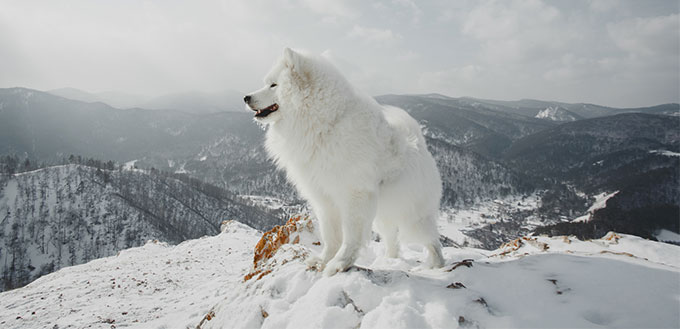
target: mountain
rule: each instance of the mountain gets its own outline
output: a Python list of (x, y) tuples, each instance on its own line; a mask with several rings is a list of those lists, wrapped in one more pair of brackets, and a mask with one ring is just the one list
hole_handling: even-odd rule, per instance
[(11, 289), (24, 285), (36, 278), (64, 267), (115, 254), (119, 250), (144, 244), (147, 240), (154, 239), (174, 244), (187, 240), (218, 233), (220, 223), (227, 219), (246, 218), (249, 225), (262, 229), (268, 229), (279, 222), (278, 218), (249, 205), (234, 195), (215, 186), (182, 176), (153, 171), (113, 169), (113, 162), (105, 163), (89, 160), (83, 163), (50, 167), (17, 174), (0, 176), (0, 249), (1, 289)]
[[(264, 133), (254, 122), (250, 113), (223, 113), (196, 115), (174, 111), (152, 111), (139, 109), (119, 110), (100, 103), (84, 103), (26, 89), (0, 90), (0, 97), (4, 105), (0, 112), (0, 154), (26, 154), (29, 158), (49, 162), (61, 161), (70, 154), (126, 162), (134, 160), (138, 167), (185, 173), (239, 194), (269, 195), (295, 202), (296, 194), (281, 172), (276, 170), (263, 149)], [(501, 164), (485, 158), (462, 146), (451, 145), (449, 137), (430, 133), (436, 128), (427, 127), (427, 135), (445, 138), (431, 145), (441, 171), (445, 177), (444, 205), (459, 206), (527, 190), (527, 184)], [(448, 111), (448, 108), (434, 104), (435, 110)]]
[[(533, 231), (539, 226), (556, 224), (586, 215), (597, 194), (621, 191), (621, 197), (631, 195), (646, 203), (633, 202), (638, 210), (624, 209), (628, 217), (646, 207), (666, 217), (674, 213), (663, 210), (675, 196), (668, 190), (676, 182), (670, 172), (678, 163), (677, 128), (680, 117), (639, 113), (626, 113), (589, 119), (577, 113), (586, 113), (590, 116), (629, 111), (586, 104), (572, 104), (526, 100), (512, 103), (430, 95), (388, 95), (377, 97), (379, 102), (404, 108), (420, 122), (441, 173), (444, 189), (442, 204), (443, 215), (454, 221), (466, 209), (497, 209), (487, 213), (472, 227), (460, 226), (470, 244), (488, 249), (496, 248), (501, 242)], [(0, 89), (0, 154), (16, 154), (21, 162), (30, 159), (31, 163), (62, 163), (71, 155), (113, 160), (121, 165), (185, 174), (251, 200), (278, 199), (283, 207), (302, 205), (294, 189), (268, 159), (263, 148), (264, 133), (247, 112), (227, 112), (199, 114), (168, 110), (116, 109), (101, 103), (83, 103), (28, 89)], [(570, 112), (577, 121), (565, 122), (534, 118), (539, 112), (549, 107)], [(655, 223), (642, 230), (634, 224), (635, 231), (608, 223), (598, 226), (597, 235), (614, 226), (624, 232), (649, 236), (658, 228)], [(647, 181), (656, 183), (644, 185), (649, 193), (635, 192), (626, 181)], [(677, 103), (642, 109), (649, 112), (672, 113)], [(675, 232), (674, 227), (663, 224), (662, 228)], [(533, 200), (530, 207), (524, 205), (528, 199)]]
[(239, 112), (244, 111), (243, 93), (231, 90), (225, 90), (218, 92), (193, 92), (173, 93), (154, 97), (150, 97), (119, 92), (111, 91), (95, 93), (88, 92), (74, 88), (60, 88), (47, 91), (50, 94), (73, 100), (89, 103), (98, 102), (104, 103), (112, 107), (121, 109), (140, 108), (158, 110), (174, 110), (188, 113), (199, 114), (207, 114), (227, 111), (230, 112)]
[(507, 149), (503, 159), (513, 167), (538, 176), (578, 181), (585, 185), (592, 185), (606, 172), (611, 171), (641, 158), (656, 159), (662, 162), (673, 162), (672, 158), (650, 151), (659, 150), (680, 151), (680, 118), (667, 116), (636, 113), (627, 113), (613, 116), (584, 120), (563, 124), (517, 140)]
[(582, 241), (569, 237), (522, 237), (490, 252), (469, 248), (445, 247), (446, 266), (440, 270), (417, 269), (420, 252), (404, 248), (400, 259), (383, 259), (380, 242), (371, 241), (354, 268), (327, 278), (305, 265), (304, 260), (312, 252), (318, 252), (316, 232), (312, 229), (299, 232), (299, 243), (281, 245), (261, 264), (268, 270), (245, 281), (244, 276), (253, 270), (253, 249), (262, 233), (236, 222), (229, 222), (220, 235), (185, 242), (175, 246), (155, 242), (122, 251), (117, 255), (66, 268), (46, 276), (22, 288), (1, 293), (0, 325), (9, 328), (127, 327), (134, 328), (332, 328), (563, 327), (583, 328), (593, 327), (677, 328), (680, 324), (678, 316), (680, 287), (678, 280), (680, 264), (677, 257), (680, 247), (616, 233), (591, 241)]
[(249, 147), (260, 144), (261, 130), (253, 123), (251, 114), (226, 112), (206, 115), (194, 115), (177, 111), (156, 111), (139, 109), (119, 110), (102, 103), (86, 103), (72, 100), (33, 90), (21, 88), (0, 89), (0, 154), (23, 154), (40, 159), (60, 159), (70, 154), (121, 161), (127, 161), (144, 157), (153, 157), (159, 154), (171, 159), (176, 155), (186, 156), (190, 154), (196, 156), (200, 148), (224, 138), (238, 139), (247, 143)]
[(150, 109), (168, 109), (177, 110), (189, 113), (201, 114), (221, 112), (225, 111), (236, 112), (244, 112), (245, 106), (243, 100), (244, 93), (229, 90), (211, 93), (199, 92), (189, 92), (168, 94), (150, 99), (142, 103), (138, 104), (138, 107)]
[(101, 102), (105, 103), (102, 98), (95, 94), (78, 89), (69, 87), (62, 88), (49, 90), (46, 92), (48, 93), (65, 98), (76, 100), (88, 103)]
[(594, 118), (608, 116), (625, 113), (638, 113), (659, 114), (676, 116), (680, 115), (680, 104), (674, 103), (647, 107), (631, 108), (615, 108), (592, 104), (584, 103), (570, 103), (524, 99), (517, 101), (507, 101), (489, 100), (465, 97), (457, 99), (452, 99), (469, 104), (470, 106), (485, 107), (501, 112), (512, 113), (530, 117), (534, 117), (540, 112), (548, 108), (561, 108), (581, 118)]
[[(680, 169), (680, 117), (638, 113), (628, 113), (612, 116), (578, 121), (561, 125), (518, 140), (505, 153), (505, 162), (508, 166), (528, 175), (566, 183), (588, 194), (618, 192), (607, 201), (605, 208), (597, 210), (592, 214), (592, 220), (588, 222), (558, 223), (536, 230), (537, 233), (546, 233), (554, 235), (573, 234), (585, 239), (600, 236), (606, 231), (613, 230), (652, 239), (659, 230), (680, 231), (677, 220), (680, 216), (680, 196), (678, 167)], [(555, 207), (564, 207), (562, 202)]]
[(438, 95), (384, 95), (376, 98), (380, 103), (403, 108), (423, 125), (427, 136), (445, 141), (453, 145), (460, 146), (485, 156), (495, 158), (504, 152), (514, 140), (554, 126), (554, 123), (512, 113), (501, 112), (484, 106), (472, 106), (464, 101), (442, 97)]
[(443, 185), (442, 202), (442, 208), (464, 208), (486, 201), (497, 199), (512, 195), (527, 194), (535, 189), (534, 182), (526, 176), (519, 174), (501, 163), (486, 158), (472, 151), (436, 139), (428, 138), (427, 142), (429, 149), (433, 155), (439, 169)]
[(147, 97), (139, 95), (110, 91), (95, 93), (88, 92), (74, 88), (60, 88), (47, 91), (48, 93), (65, 98), (89, 103), (94, 102), (101, 102), (116, 108), (123, 109), (138, 107), (141, 104), (147, 100)]
[[(504, 210), (503, 221), (494, 220), (483, 226), (465, 232), (467, 236), (476, 240), (485, 248), (494, 248), (504, 239), (533, 231), (555, 235), (574, 234), (584, 238), (594, 238), (612, 230), (653, 238), (659, 230), (680, 232), (676, 224), (680, 202), (677, 169), (680, 165), (680, 129), (680, 119), (677, 115), (678, 103), (638, 109), (616, 109), (586, 104), (572, 104), (526, 100), (514, 102), (490, 101), (432, 95), (389, 95), (376, 98), (383, 103), (403, 107), (421, 123), (444, 179), (445, 195), (442, 203), (452, 207), (469, 207), (484, 201), (533, 190), (542, 191), (540, 205), (530, 210)], [(609, 202), (606, 208), (594, 212), (595, 221), (580, 224), (560, 223), (584, 215), (596, 194), (621, 192)], [(460, 161), (447, 167), (443, 166), (441, 145), (450, 145), (478, 155), (473, 161)], [(466, 197), (486, 196), (471, 202), (450, 202), (459, 191), (465, 191)], [(495, 163), (503, 171), (491, 170), (483, 163)], [(533, 118), (541, 113), (552, 120)], [(492, 172), (493, 179), (479, 177)], [(511, 190), (503, 183), (515, 182)], [(435, 149), (433, 140), (443, 141)], [(540, 230), (535, 223), (548, 226)], [(449, 190), (451, 186), (458, 186), (456, 191)], [(460, 159), (460, 154), (448, 157)], [(459, 168), (470, 168), (462, 173)], [(507, 194), (498, 191), (513, 191)]]

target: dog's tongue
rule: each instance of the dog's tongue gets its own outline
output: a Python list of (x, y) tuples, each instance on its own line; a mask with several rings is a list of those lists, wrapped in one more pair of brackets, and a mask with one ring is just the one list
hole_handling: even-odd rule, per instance
[(255, 117), (265, 117), (274, 112), (278, 110), (278, 104), (274, 104), (266, 108), (262, 109), (256, 111)]

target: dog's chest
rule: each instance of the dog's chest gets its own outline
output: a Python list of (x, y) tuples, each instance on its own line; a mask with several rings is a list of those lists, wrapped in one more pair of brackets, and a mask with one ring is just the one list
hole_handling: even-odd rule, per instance
[[(375, 143), (367, 139), (357, 138), (356, 134), (321, 135), (293, 133), (274, 131), (268, 131), (267, 138), (267, 148), (271, 156), (276, 159), (279, 165), (283, 167), (294, 180), (312, 181), (324, 184), (335, 184), (354, 179), (365, 175), (367, 171), (372, 171), (376, 166), (377, 158), (381, 151), (375, 148)], [(375, 178), (375, 172), (370, 174)]]

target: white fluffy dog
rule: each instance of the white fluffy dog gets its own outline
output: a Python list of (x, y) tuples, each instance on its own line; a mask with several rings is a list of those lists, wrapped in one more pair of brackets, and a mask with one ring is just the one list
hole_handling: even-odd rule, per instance
[(442, 267), (443, 261), (436, 222), (441, 194), (441, 181), (435, 162), (428, 150), (418, 123), (402, 109), (380, 105), (372, 98), (357, 92), (339, 72), (324, 58), (303, 54), (286, 48), (282, 57), (265, 78), (265, 87), (248, 95), (244, 99), (250, 109), (256, 112), (255, 120), (268, 126), (266, 134), (266, 149), (279, 167), (285, 169), (288, 178), (310, 204), (318, 219), (323, 248), (321, 256), (308, 258), (308, 264), (323, 269), (324, 275), (330, 276), (353, 265), (360, 249), (370, 239), (371, 223), (386, 245), (386, 256), (397, 257), (399, 252), (399, 242), (413, 242), (423, 244), (428, 252), (428, 267)]

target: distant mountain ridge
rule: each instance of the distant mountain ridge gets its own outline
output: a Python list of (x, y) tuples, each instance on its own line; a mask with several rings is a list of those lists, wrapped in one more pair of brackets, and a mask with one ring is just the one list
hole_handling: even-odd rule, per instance
[(112, 107), (123, 109), (134, 108), (146, 101), (147, 97), (139, 95), (116, 92), (111, 91), (105, 92), (93, 93), (74, 88), (67, 87), (65, 88), (59, 88), (46, 91), (48, 93), (65, 98), (89, 103), (98, 102), (104, 103)]
[(199, 92), (195, 91), (191, 92), (174, 93), (151, 97), (110, 91), (108, 92), (91, 93), (74, 88), (60, 88), (47, 91), (48, 93), (65, 98), (89, 103), (98, 102), (104, 103), (112, 107), (123, 109), (140, 108), (158, 110), (173, 110), (196, 114), (205, 114), (221, 112), (236, 112), (243, 111), (244, 106), (242, 101), (243, 93), (231, 90), (226, 90), (218, 92)]
[(643, 113), (672, 115), (676, 116), (680, 115), (680, 104), (676, 103), (663, 104), (645, 107), (629, 108), (616, 108), (586, 103), (569, 103), (528, 99), (524, 99), (517, 101), (504, 101), (480, 99), (468, 97), (463, 97), (458, 100), (481, 106), (486, 106), (497, 111), (514, 113), (526, 116), (534, 117), (541, 111), (550, 107), (557, 108), (561, 108), (578, 115), (583, 118), (593, 118), (625, 113)]

